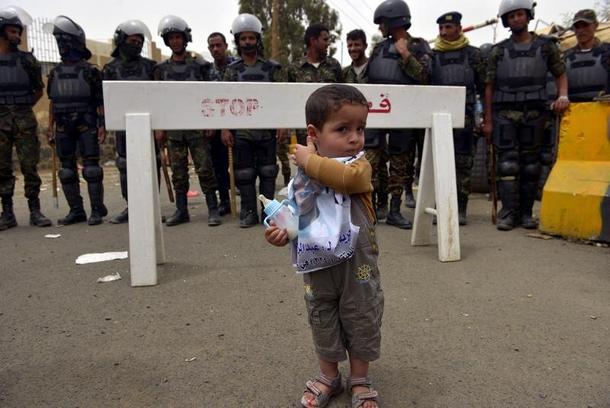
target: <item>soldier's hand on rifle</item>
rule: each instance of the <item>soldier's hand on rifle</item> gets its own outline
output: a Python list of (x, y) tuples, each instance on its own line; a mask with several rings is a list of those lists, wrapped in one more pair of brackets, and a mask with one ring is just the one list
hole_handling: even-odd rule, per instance
[(163, 146), (165, 144), (166, 140), (166, 131), (162, 130), (155, 130), (154, 133), (156, 142), (161, 146)]
[(493, 130), (493, 124), (492, 120), (484, 120), (482, 127), (482, 129), (483, 135), (488, 143), (491, 141), (491, 137)]
[(106, 138), (106, 133), (105, 126), (102, 125), (98, 127), (97, 135), (99, 144), (105, 143), (104, 142)]
[(50, 125), (47, 130), (47, 140), (49, 144), (51, 146), (55, 144), (55, 130), (53, 125)]
[(227, 129), (223, 129), (221, 135), (221, 139), (223, 143), (224, 144), (229, 147), (233, 147), (234, 143), (234, 137), (232, 133), (228, 130)]

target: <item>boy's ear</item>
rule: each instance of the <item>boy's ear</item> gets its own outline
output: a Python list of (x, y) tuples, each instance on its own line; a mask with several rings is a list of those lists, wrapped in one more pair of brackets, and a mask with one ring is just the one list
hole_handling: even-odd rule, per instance
[(317, 129), (313, 125), (309, 124), (307, 127), (307, 136), (311, 138), (316, 146), (318, 145), (319, 137)]

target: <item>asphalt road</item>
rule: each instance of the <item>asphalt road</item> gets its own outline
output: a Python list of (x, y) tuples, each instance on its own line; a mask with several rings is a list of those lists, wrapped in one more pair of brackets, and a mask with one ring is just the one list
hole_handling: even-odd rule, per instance
[[(168, 263), (160, 268), (160, 282), (156, 287), (131, 288), (127, 260), (76, 266), (75, 259), (85, 253), (128, 250), (128, 225), (73, 226), (42, 229), (28, 226), (27, 206), (18, 184), (16, 202), (19, 227), (0, 233), (0, 407), (296, 407), (306, 380), (317, 372), (305, 311), (301, 280), (290, 269), (288, 250), (271, 247), (263, 240), (263, 227), (241, 230), (234, 219), (225, 217), (224, 225), (212, 228), (207, 225), (202, 194), (190, 201), (192, 223), (164, 229)], [(438, 263), (436, 247), (410, 247), (410, 233), (382, 224), (377, 228), (381, 251), (380, 266), (386, 302), (383, 326), (382, 359), (372, 364), (370, 373), (386, 407), (610, 407), (610, 249), (555, 239), (545, 240), (528, 237), (523, 229), (500, 233), (489, 223), (489, 203), (483, 196), (473, 196), (468, 227), (461, 228), (462, 262), (446, 264)], [(116, 171), (107, 167), (105, 183), (108, 207), (113, 215), (122, 209)], [(53, 208), (48, 173), (41, 199), (44, 213), (56, 220), (67, 212), (65, 201), (60, 195), (60, 209)], [(95, 280), (118, 271), (124, 279), (102, 285)], [(349, 397), (344, 393), (330, 407), (349, 407)], [(162, 192), (162, 211), (169, 216), (174, 210)], [(62, 234), (58, 239), (43, 238), (48, 233)]]

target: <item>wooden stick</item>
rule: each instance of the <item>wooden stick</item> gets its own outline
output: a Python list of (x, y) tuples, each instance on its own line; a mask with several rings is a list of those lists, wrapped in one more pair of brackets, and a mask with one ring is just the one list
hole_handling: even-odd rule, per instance
[(228, 158), (229, 166), (228, 170), (230, 179), (230, 195), (231, 213), (234, 219), (237, 217), (236, 192), (235, 178), (234, 171), (234, 164), (233, 147), (228, 145)]
[(172, 186), (169, 175), (167, 167), (167, 157), (164, 146), (159, 145), (159, 150), (161, 163), (161, 167), (165, 182), (167, 189), (170, 202), (174, 203), (175, 200), (174, 197)]

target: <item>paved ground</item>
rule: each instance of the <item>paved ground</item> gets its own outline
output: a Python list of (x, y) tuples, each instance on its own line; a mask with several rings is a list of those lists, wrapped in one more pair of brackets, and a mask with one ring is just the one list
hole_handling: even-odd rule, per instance
[[(192, 223), (164, 230), (169, 262), (160, 269), (160, 284), (152, 288), (130, 288), (127, 260), (77, 266), (74, 260), (83, 253), (127, 250), (127, 225), (76, 226), (42, 229), (27, 226), (27, 209), (23, 197), (17, 199), (19, 227), (0, 233), (0, 407), (296, 407), (305, 379), (317, 371), (304, 312), (302, 282), (290, 271), (288, 251), (265, 245), (262, 227), (241, 231), (230, 217), (222, 227), (208, 228), (202, 196), (191, 201)], [(409, 247), (410, 233), (381, 224), (378, 231), (382, 253), (380, 263), (386, 300), (382, 357), (370, 371), (387, 407), (610, 407), (610, 249), (556, 240), (528, 238), (524, 229), (499, 234), (489, 222), (488, 203), (482, 195), (473, 197), (469, 225), (461, 230), (463, 261), (444, 265), (436, 261), (436, 247)], [(112, 214), (122, 210), (116, 173), (106, 168), (107, 201)], [(47, 174), (42, 199), (45, 213), (55, 220), (67, 211), (62, 197), (59, 210), (53, 208)], [(103, 284), (95, 283), (98, 277), (119, 272), (124, 280)], [(349, 397), (343, 394), (332, 407), (348, 407)], [(169, 215), (173, 210), (163, 193), (163, 213)], [(46, 233), (61, 233), (59, 239), (44, 239)]]

